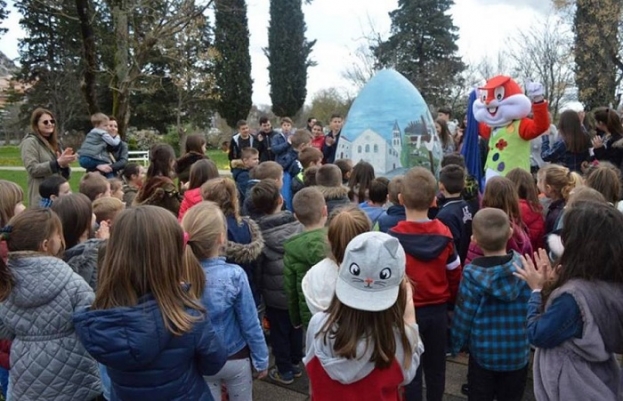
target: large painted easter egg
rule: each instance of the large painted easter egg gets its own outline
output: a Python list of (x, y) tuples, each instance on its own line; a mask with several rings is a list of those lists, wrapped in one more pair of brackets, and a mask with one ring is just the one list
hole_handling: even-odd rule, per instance
[(431, 170), (437, 177), (443, 152), (436, 132), (434, 120), (430, 113), (429, 108), (417, 89), (402, 75), (393, 69), (385, 69), (378, 72), (363, 88), (350, 108), (337, 149), (336, 158), (351, 158), (354, 164), (361, 160), (369, 162), (374, 168), (377, 175), (390, 176), (402, 174), (411, 167), (421, 166)]

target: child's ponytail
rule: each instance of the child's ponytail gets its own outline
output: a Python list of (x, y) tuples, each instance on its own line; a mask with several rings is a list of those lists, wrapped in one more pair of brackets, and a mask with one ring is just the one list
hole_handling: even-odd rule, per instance
[(200, 264), (200, 260), (219, 256), (220, 252), (221, 240), (226, 238), (226, 221), (224, 216), (218, 205), (212, 202), (208, 202), (204, 201), (192, 207), (184, 216), (181, 223), (184, 233), (185, 248), (184, 255), (184, 262), (187, 280), (191, 285), (191, 290), (196, 296), (200, 297), (205, 286), (205, 275)]
[(333, 212), (329, 218), (327, 236), (330, 248), (330, 254), (332, 259), (339, 265), (342, 263), (347, 245), (354, 238), (358, 235), (371, 230), (371, 222), (367, 215), (358, 207), (354, 205), (340, 208)]
[(565, 186), (561, 190), (561, 194), (566, 203), (567, 199), (568, 200), (571, 193), (575, 188), (583, 185), (583, 178), (579, 174), (575, 172), (569, 171), (567, 174), (567, 182)]
[[(5, 300), (11, 292), (13, 288), (14, 284), (14, 279), (10, 271), (3, 258), (0, 258), (0, 302)], [(12, 226), (7, 225), (4, 227), (0, 228), (0, 242), (7, 241), (10, 237), (12, 230)]]
[(550, 186), (555, 193), (566, 202), (567, 201), (572, 190), (577, 187), (583, 185), (583, 179), (578, 173), (570, 171), (569, 169), (563, 166), (554, 164), (550, 164), (542, 168), (539, 172), (539, 176), (542, 176), (545, 184)]

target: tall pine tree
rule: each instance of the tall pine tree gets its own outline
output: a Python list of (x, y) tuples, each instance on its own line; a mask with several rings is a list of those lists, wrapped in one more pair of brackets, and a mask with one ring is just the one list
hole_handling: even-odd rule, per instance
[(217, 55), (215, 63), (215, 69), (216, 87), (219, 99), (216, 106), (221, 117), (225, 119), (230, 127), (235, 127), (237, 121), (246, 118), (252, 105), (252, 93), (251, 62), (249, 48), (249, 34), (246, 0), (215, 0), (215, 21), (214, 44)]
[(306, 28), (301, 0), (270, 0), (269, 45), (264, 51), (269, 61), (269, 75), (271, 90), (272, 111), (279, 116), (294, 116), (304, 104), (307, 94), (307, 68), (315, 64), (308, 58), (316, 41), (307, 41), (305, 37)]
[(391, 35), (387, 40), (372, 48), (377, 61), (377, 67), (392, 67), (401, 73), (415, 85), (429, 104), (439, 106), (445, 105), (449, 99), (451, 89), (455, 86), (461, 84), (461, 73), (466, 67), (457, 53), (458, 28), (454, 25), (451, 17), (448, 13), (450, 7), (454, 4), (454, 0), (399, 0), (397, 9), (389, 13), (392, 22), (391, 27)]
[[(6, 2), (4, 0), (0, 0), (0, 24), (1, 24), (3, 20), (7, 18), (9, 13)], [(6, 33), (7, 29), (5, 28), (0, 28), (0, 36), (4, 33)]]

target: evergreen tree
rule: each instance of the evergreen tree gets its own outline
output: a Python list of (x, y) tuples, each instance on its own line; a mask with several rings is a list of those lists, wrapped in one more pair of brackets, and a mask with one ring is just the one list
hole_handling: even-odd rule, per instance
[[(1, 24), (3, 20), (7, 18), (9, 13), (6, 2), (4, 0), (0, 0), (0, 24)], [(6, 33), (7, 29), (5, 28), (0, 28), (0, 36), (4, 33)]]
[(272, 103), (272, 111), (279, 116), (294, 116), (304, 104), (307, 94), (307, 68), (315, 64), (308, 58), (316, 41), (307, 41), (305, 37), (306, 28), (301, 0), (270, 0), (269, 45), (264, 51), (269, 60), (269, 76), (271, 88), (270, 94)]
[(401, 73), (415, 85), (429, 104), (440, 106), (445, 105), (449, 100), (451, 89), (455, 86), (461, 84), (461, 73), (466, 67), (457, 53), (458, 28), (454, 24), (448, 11), (453, 4), (454, 0), (399, 0), (397, 9), (389, 13), (392, 22), (391, 29), (391, 36), (386, 40), (372, 47), (378, 67), (392, 67)]
[(618, 27), (621, 21), (622, 4), (620, 0), (605, 0), (597, 8), (593, 2), (585, 0), (578, 0), (575, 5), (574, 27), (575, 39), (574, 53), (576, 66), (575, 73), (575, 80), (578, 87), (579, 99), (589, 111), (597, 107), (608, 106), (615, 101), (615, 94), (617, 86), (621, 81), (617, 77), (617, 65), (620, 69), (619, 73), (623, 73), (623, 59), (620, 53), (620, 42), (618, 36)]
[(215, 64), (216, 91), (219, 99), (216, 106), (221, 117), (225, 119), (230, 127), (234, 127), (237, 121), (246, 118), (252, 105), (252, 91), (251, 64), (249, 49), (249, 34), (246, 0), (215, 0), (215, 20), (214, 43), (217, 54)]

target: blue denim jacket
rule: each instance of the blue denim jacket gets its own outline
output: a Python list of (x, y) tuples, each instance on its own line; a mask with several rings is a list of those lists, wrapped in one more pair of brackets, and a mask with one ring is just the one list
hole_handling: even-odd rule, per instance
[(238, 265), (226, 263), (224, 258), (201, 259), (201, 265), (206, 275), (206, 286), (202, 298), (202, 302), (206, 309), (216, 332), (221, 335), (230, 357), (248, 345), (249, 347), (254, 368), (258, 371), (262, 371), (268, 369), (268, 350), (260, 324), (253, 296), (248, 281), (247, 276), (243, 269)]
[(528, 339), (533, 346), (541, 348), (553, 348), (572, 338), (581, 338), (584, 326), (582, 316), (578, 305), (571, 294), (564, 293), (555, 299), (543, 313), (541, 310), (542, 300), (540, 291), (536, 291), (531, 294), (528, 305), (527, 324)]

